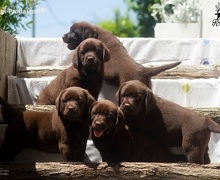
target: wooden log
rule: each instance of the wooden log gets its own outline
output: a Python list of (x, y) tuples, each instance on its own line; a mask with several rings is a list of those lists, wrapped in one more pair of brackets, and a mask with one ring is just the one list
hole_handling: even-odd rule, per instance
[(62, 71), (67, 68), (69, 67), (67, 66), (56, 66), (50, 67), (44, 66), (42, 67), (27, 67), (24, 69), (22, 70), (21, 68), (18, 72), (17, 70), (16, 76), (20, 77), (21, 78), (33, 78), (46, 77), (57, 76)]
[[(180, 65), (176, 67), (165, 71), (153, 77), (153, 78), (160, 79), (168, 79), (191, 78), (189, 79), (196, 78), (218, 78), (220, 75), (220, 66), (218, 65), (196, 65), (198, 66), (192, 65)], [(30, 78), (38, 77), (51, 76), (56, 76), (63, 70), (67, 68), (67, 66), (62, 66), (60, 67), (52, 67), (54, 68), (48, 67), (30, 67), (24, 70), (20, 71), (17, 72), (17, 76), (20, 77), (25, 78), (23, 77)]]
[(47, 179), (51, 178), (56, 179), (111, 179), (133, 179), (131, 180), (140, 179), (170, 179), (177, 179), (192, 180), (210, 179), (212, 180), (219, 179), (220, 171), (220, 164), (216, 164), (202, 165), (183, 163), (184, 164), (156, 163), (128, 163), (124, 162), (119, 164), (110, 164), (106, 163), (96, 164), (70, 163), (56, 163), (50, 162), (52, 163), (0, 163), (0, 179)]
[[(188, 107), (188, 109), (192, 110), (202, 115), (209, 117), (219, 124), (220, 124), (220, 108), (215, 107), (211, 108), (198, 108)], [(49, 111), (53, 110), (55, 107), (54, 105), (30, 105), (32, 104), (24, 105), (21, 104), (17, 105), (12, 105), (15, 107), (20, 110), (25, 111), (36, 111), (40, 112)], [(1, 115), (1, 110), (0, 112), (0, 122), (4, 120), (3, 119)]]
[[(198, 108), (188, 107), (188, 109), (190, 109), (200, 114), (201, 115), (203, 115), (209, 117), (215, 121), (219, 124), (220, 124), (220, 108), (215, 107), (211, 108)], [(50, 111), (54, 109), (56, 107), (53, 105), (32, 105), (28, 104), (30, 105), (12, 105), (15, 107), (21, 110), (34, 111)]]
[(190, 79), (199, 78), (206, 78), (204, 79), (213, 78), (218, 78), (220, 75), (220, 66), (218, 65), (180, 65), (176, 67), (162, 72), (159, 74), (151, 78), (160, 79), (175, 79), (186, 78)]
[(200, 114), (201, 115), (203, 115), (209, 117), (219, 124), (220, 124), (220, 108), (215, 107), (211, 108), (194, 108), (190, 107), (188, 108)]

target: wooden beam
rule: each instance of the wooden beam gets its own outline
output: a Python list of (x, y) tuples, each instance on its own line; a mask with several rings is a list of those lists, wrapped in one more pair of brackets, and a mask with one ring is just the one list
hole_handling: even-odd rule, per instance
[(216, 107), (210, 108), (194, 108), (190, 107), (189, 109), (190, 109), (200, 114), (201, 115), (209, 117), (219, 124), (220, 124), (220, 108)]
[(58, 179), (116, 179), (166, 179), (164, 180), (172, 179), (197, 180), (205, 179), (209, 179), (214, 180), (219, 179), (220, 171), (220, 165), (218, 164), (201, 165), (184, 163), (183, 164), (169, 163), (128, 163), (124, 162), (119, 164), (110, 164), (106, 163), (96, 164), (72, 163), (66, 163), (53, 162), (49, 163), (0, 163), (0, 179), (47, 179), (51, 178)]
[(19, 69), (21, 70), (17, 71), (16, 76), (20, 77), (21, 78), (34, 78), (45, 77), (56, 76), (62, 71), (67, 68), (69, 67), (67, 66), (55, 66), (51, 67), (44, 66), (40, 67), (27, 67), (24, 69)]
[[(218, 78), (220, 75), (220, 66), (218, 65), (196, 65), (198, 66), (192, 65), (180, 65), (176, 67), (165, 71), (153, 77), (153, 78), (160, 79), (171, 79), (188, 78), (192, 79), (193, 78)], [(60, 72), (66, 68), (68, 67), (66, 66), (62, 66), (60, 67), (53, 67), (51, 70), (51, 67), (30, 67), (26, 69), (21, 71), (21, 70), (17, 72), (17, 76), (20, 77), (25, 78), (23, 77), (30, 78), (38, 77), (51, 76), (57, 76)]]
[[(219, 124), (220, 124), (220, 108), (215, 107), (211, 108), (196, 108), (188, 107), (188, 109), (190, 109), (200, 114), (201, 115), (203, 115), (211, 118)], [(15, 107), (21, 110), (34, 111), (50, 111), (54, 109), (56, 107), (53, 105), (12, 105)]]
[(186, 78), (190, 79), (199, 78), (206, 78), (204, 79), (211, 78), (218, 78), (220, 75), (220, 66), (218, 65), (180, 65), (176, 67), (162, 72), (159, 74), (153, 77), (153, 78), (158, 79), (175, 79)]

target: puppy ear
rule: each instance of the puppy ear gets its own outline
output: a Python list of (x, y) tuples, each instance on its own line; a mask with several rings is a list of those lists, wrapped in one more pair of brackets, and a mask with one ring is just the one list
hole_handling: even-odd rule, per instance
[(85, 113), (88, 115), (86, 115), (90, 125), (91, 122), (91, 111), (94, 106), (96, 102), (96, 101), (92, 95), (86, 90), (85, 89), (87, 96), (87, 104), (85, 109)]
[(95, 28), (91, 27), (84, 27), (83, 25), (82, 30), (82, 41), (88, 38), (93, 38), (98, 39), (98, 33), (97, 33)]
[(103, 43), (102, 42), (103, 46), (103, 58), (104, 62), (108, 62), (106, 61), (110, 60), (110, 52), (106, 45)]
[(74, 67), (78, 69), (81, 69), (82, 65), (80, 59), (80, 54), (79, 56), (80, 48), (80, 44), (75, 50), (73, 53), (73, 57), (72, 62)]
[(91, 105), (95, 102), (96, 102), (96, 101), (92, 95), (86, 90), (85, 89), (87, 96), (87, 106), (89, 111)]
[(119, 88), (115, 95), (116, 100), (118, 104), (119, 107), (121, 104), (121, 91), (125, 83), (123, 83)]
[(62, 96), (65, 91), (64, 89), (63, 91), (61, 91), (59, 95), (57, 97), (55, 102), (56, 108), (58, 112), (58, 116), (61, 116), (62, 114), (61, 106)]
[(115, 133), (119, 132), (123, 130), (124, 130), (126, 124), (125, 121), (124, 116), (122, 111), (118, 108), (117, 116), (116, 127)]
[(92, 122), (91, 112), (93, 108), (97, 103), (97, 101), (93, 102), (90, 106), (88, 111), (88, 115), (90, 123)]
[(147, 112), (147, 113), (153, 109), (154, 107), (155, 109), (156, 103), (156, 99), (152, 91), (148, 88), (146, 88), (146, 91), (145, 104)]
[(120, 88), (119, 88), (115, 95), (116, 101), (120, 107), (121, 102), (120, 97)]

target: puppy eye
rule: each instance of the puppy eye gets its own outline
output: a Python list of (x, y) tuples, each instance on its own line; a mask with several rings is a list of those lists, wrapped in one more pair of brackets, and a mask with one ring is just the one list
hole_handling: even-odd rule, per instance
[(112, 113), (109, 113), (108, 116), (109, 119), (112, 119), (113, 115)]
[(139, 99), (137, 100), (142, 99), (143, 95), (141, 94), (137, 94), (136, 99)]
[(78, 98), (77, 102), (78, 100), (78, 103), (83, 103), (84, 102), (83, 98)]
[(68, 100), (67, 99), (63, 99), (62, 101), (63, 103), (67, 103)]
[(136, 97), (135, 95), (135, 99), (139, 100), (137, 99), (141, 98), (137, 95)]
[(97, 54), (100, 53), (100, 49), (97, 48), (95, 51)]
[(81, 38), (81, 34), (80, 34), (76, 32), (74, 33), (76, 38)]
[(92, 116), (96, 116), (97, 114), (96, 110), (95, 112), (94, 110), (92, 113)]
[(121, 94), (121, 97), (125, 97), (126, 95), (125, 94)]

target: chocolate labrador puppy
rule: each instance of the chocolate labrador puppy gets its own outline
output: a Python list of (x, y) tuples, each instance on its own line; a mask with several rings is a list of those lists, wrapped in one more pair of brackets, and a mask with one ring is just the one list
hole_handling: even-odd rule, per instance
[(100, 101), (94, 102), (91, 106), (90, 114), (92, 123), (92, 139), (96, 147), (99, 150), (104, 162), (105, 161), (110, 162), (134, 161), (145, 162), (171, 162), (171, 158), (167, 150), (163, 147), (157, 144), (144, 133), (143, 132), (128, 128), (125, 124), (123, 114), (119, 108), (112, 102), (108, 100), (102, 100)]
[(108, 100), (102, 100), (96, 102), (92, 104), (90, 108), (90, 112), (92, 132), (92, 139), (94, 143), (94, 144), (99, 151), (102, 157), (103, 161), (110, 162), (130, 161), (129, 160), (131, 154), (130, 147), (131, 141), (130, 136), (128, 132), (125, 128), (125, 123), (123, 117), (123, 115), (121, 111), (115, 104)]
[(23, 112), (16, 109), (9, 104), (0, 97), (0, 103), (10, 119), (10, 121), (6, 129), (5, 138), (1, 147), (0, 148), (0, 161), (12, 161), (24, 148), (31, 147), (47, 152), (54, 153), (60, 152), (62, 154), (64, 161), (83, 161), (87, 141), (89, 134), (89, 126), (88, 111), (90, 106), (95, 100), (88, 92), (88, 91), (79, 87), (71, 87), (62, 91), (56, 99), (56, 107), (53, 111), (43, 112), (25, 111)]
[(139, 80), (145, 84), (150, 88), (151, 86), (151, 80), (150, 82), (151, 77), (158, 74), (163, 71), (174, 67), (180, 64), (180, 62), (173, 63), (165, 65), (158, 67), (150, 68), (144, 67), (136, 62), (128, 53), (125, 48), (115, 35), (114, 36), (111, 32), (90, 24), (87, 22), (79, 22), (72, 25), (69, 32), (63, 36), (63, 41), (68, 44), (67, 47), (71, 50), (75, 49), (81, 42), (88, 38), (95, 38), (100, 40), (109, 48), (111, 55), (110, 59), (105, 65), (104, 80), (109, 84), (113, 85), (118, 86), (127, 81), (135, 79)]
[(78, 86), (88, 90), (91, 95), (96, 99), (97, 99), (103, 83), (104, 69), (104, 63), (110, 59), (110, 53), (108, 49), (102, 42), (98, 40), (93, 38), (89, 38), (81, 43), (76, 49), (73, 56), (73, 65), (63, 71), (43, 90), (40, 94), (37, 100), (37, 104), (55, 104), (55, 100), (59, 93), (64, 89), (68, 87), (74, 86)]
[(141, 130), (145, 131), (151, 138), (165, 146), (170, 147), (182, 146), (184, 152), (188, 162), (193, 163), (197, 163), (202, 164), (210, 162), (208, 154), (208, 144), (210, 137), (210, 132), (220, 133), (220, 126), (215, 122), (207, 117), (201, 116), (197, 113), (193, 111), (180, 106), (172, 102), (163, 99), (154, 95), (150, 89), (144, 84), (137, 80), (133, 80), (127, 82), (122, 85), (116, 95), (120, 108), (123, 112), (125, 117), (126, 122), (129, 127), (134, 127)]

